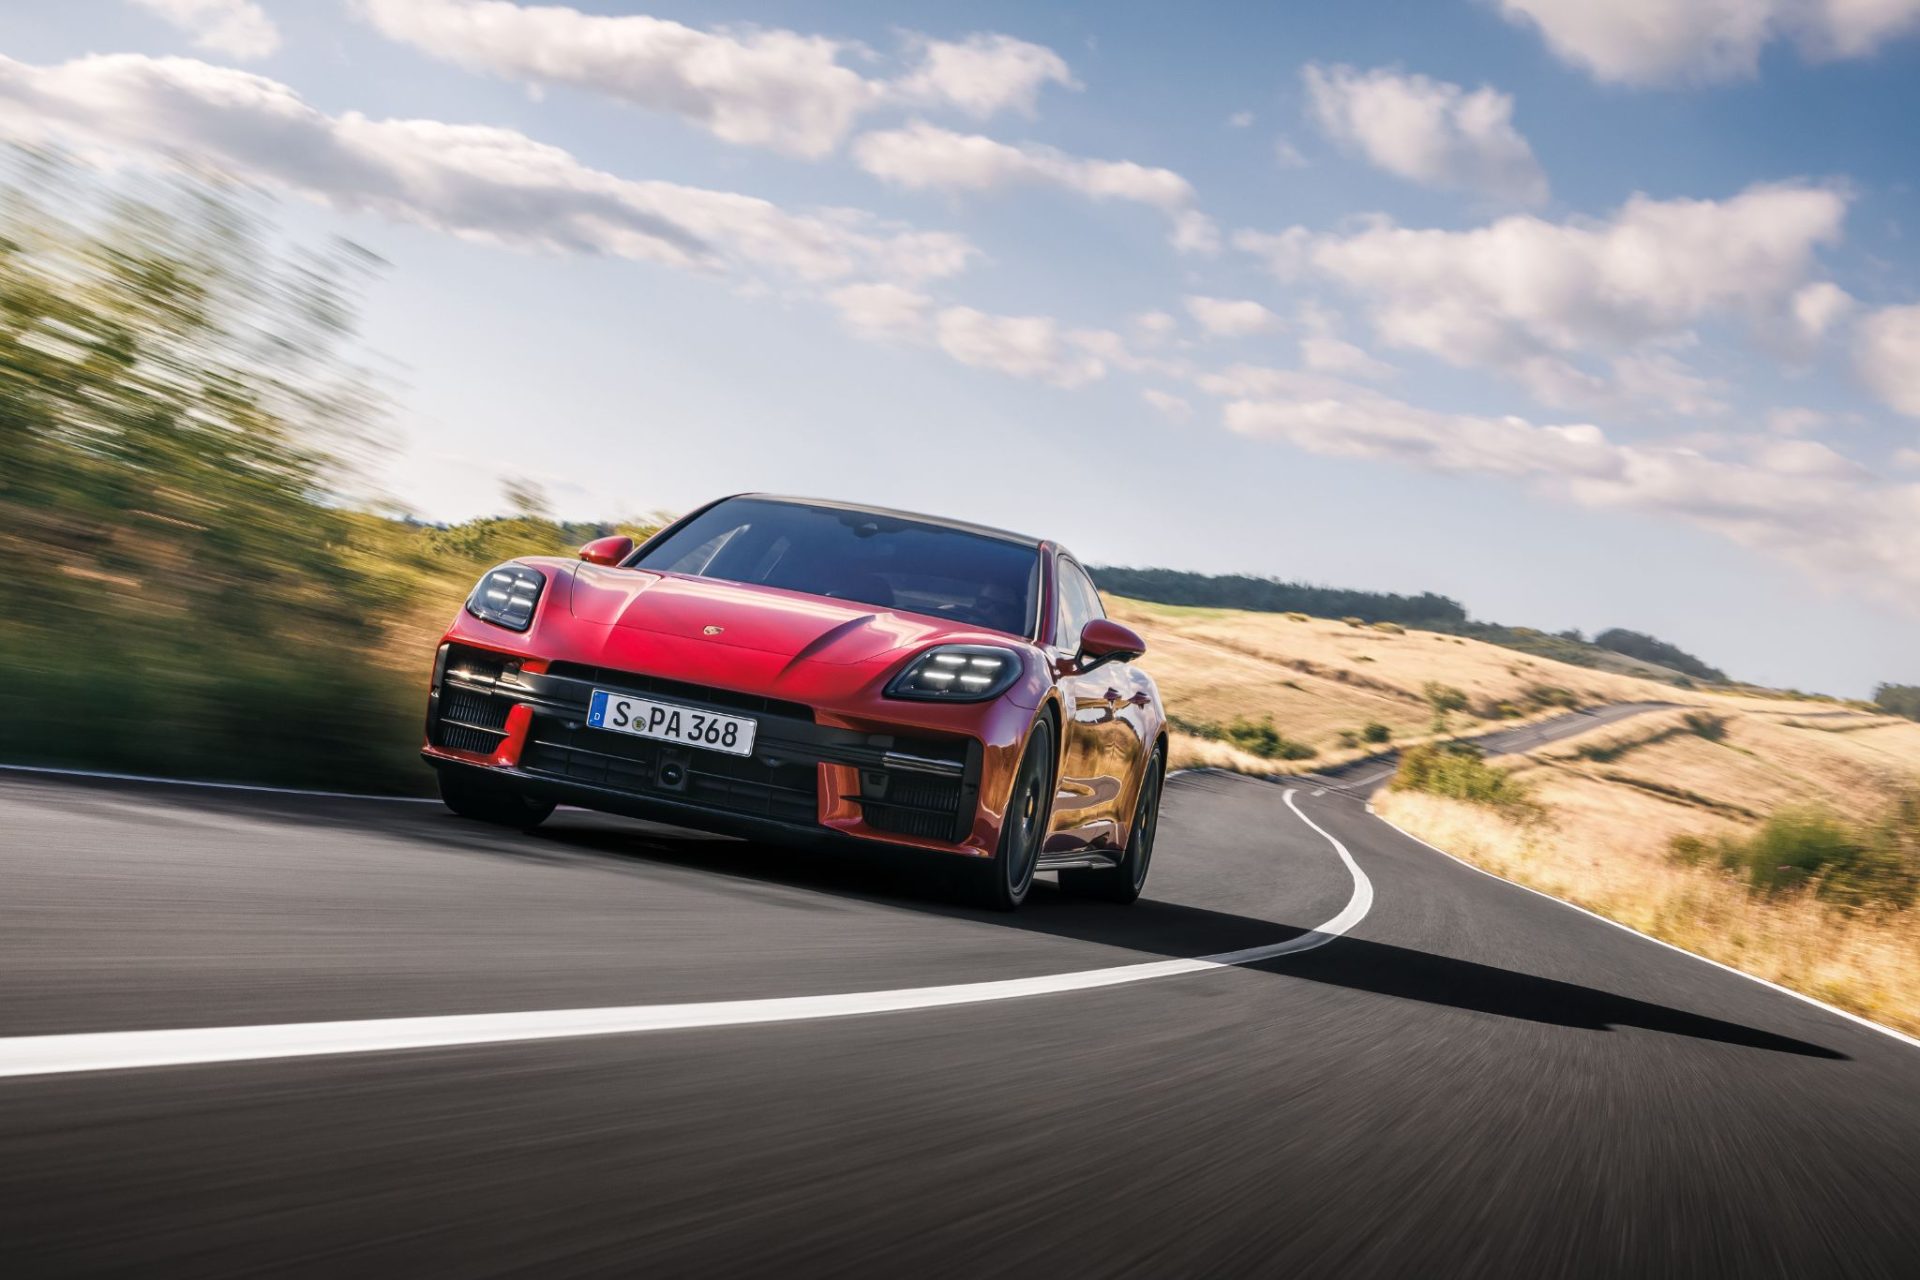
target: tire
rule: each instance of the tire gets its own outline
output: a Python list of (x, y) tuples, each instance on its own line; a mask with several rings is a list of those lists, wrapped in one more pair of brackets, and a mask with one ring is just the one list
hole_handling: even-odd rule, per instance
[(1164, 753), (1157, 746), (1143, 773), (1125, 854), (1117, 865), (1110, 868), (1063, 869), (1058, 875), (1062, 889), (1072, 895), (1130, 905), (1140, 896), (1150, 869), (1164, 773)]
[(545, 820), (554, 811), (555, 803), (536, 799), (478, 773), (462, 769), (442, 768), (438, 773), (441, 799), (452, 812), (463, 818), (520, 830), (530, 830)]
[(969, 896), (979, 905), (1003, 912), (1017, 909), (1030, 891), (1045, 838), (1053, 800), (1055, 757), (1052, 722), (1043, 716), (1032, 730), (1010, 793), (998, 848), (992, 859), (967, 866), (971, 881)]

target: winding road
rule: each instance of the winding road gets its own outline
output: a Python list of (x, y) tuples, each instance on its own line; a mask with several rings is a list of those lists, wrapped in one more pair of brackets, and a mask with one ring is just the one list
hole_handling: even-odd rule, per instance
[[(1912, 1275), (1920, 1272), (1920, 1048), (1457, 864), (1372, 817), (1364, 805), (1380, 766), (1281, 784), (1203, 773), (1171, 780), (1148, 899), (1130, 908), (1068, 900), (1044, 885), (1016, 916), (954, 907), (925, 876), (889, 860), (812, 856), (571, 811), (529, 836), (472, 826), (429, 804), (0, 773), (0, 1275), (1176, 1275)], [(1511, 732), (1510, 750), (1594, 726), (1589, 714)]]

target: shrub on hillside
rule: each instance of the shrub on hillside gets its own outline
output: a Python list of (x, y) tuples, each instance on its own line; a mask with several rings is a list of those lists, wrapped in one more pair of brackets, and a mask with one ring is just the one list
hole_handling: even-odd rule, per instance
[(1372, 629), (1379, 632), (1395, 635), (1405, 634), (1406, 628), (1397, 623), (1386, 621), (1372, 623)]
[(1282, 615), (1287, 621), (1304, 623), (1310, 621), (1310, 616), (1306, 613), (1295, 611), (1288, 611)]
[(1676, 860), (1692, 864), (1713, 861), (1741, 875), (1755, 892), (1771, 894), (1811, 885), (1818, 896), (1849, 910), (1870, 907), (1905, 909), (1920, 896), (1920, 792), (1903, 798), (1880, 821), (1860, 827), (1821, 807), (1795, 807), (1778, 811), (1750, 836), (1712, 839), (1683, 835), (1672, 840), (1669, 851)]
[(1390, 727), (1377, 721), (1366, 724), (1361, 731), (1361, 736), (1364, 741), (1371, 744), (1384, 744), (1391, 741), (1392, 733)]
[(1277, 730), (1270, 719), (1255, 722), (1243, 718), (1235, 721), (1224, 729), (1226, 740), (1240, 749), (1264, 759), (1297, 760), (1309, 759), (1318, 754), (1316, 750), (1307, 744), (1288, 738)]
[(1480, 749), (1464, 743), (1421, 744), (1403, 751), (1391, 788), (1401, 790), (1424, 792), (1500, 810), (1509, 816), (1527, 820), (1539, 816), (1540, 809), (1527, 785), (1516, 777), (1512, 770), (1489, 765)]
[(1726, 716), (1705, 712), (1688, 712), (1682, 718), (1687, 730), (1710, 742), (1719, 742), (1725, 739), (1728, 729), (1728, 722)]

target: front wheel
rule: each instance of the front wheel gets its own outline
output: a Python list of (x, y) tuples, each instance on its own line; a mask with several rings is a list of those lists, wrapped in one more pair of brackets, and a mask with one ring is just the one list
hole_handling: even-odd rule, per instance
[(535, 799), (479, 773), (463, 769), (445, 768), (438, 771), (441, 797), (448, 808), (460, 817), (521, 830), (529, 830), (543, 822), (556, 808), (554, 802)]
[(1031, 887), (1049, 822), (1053, 797), (1054, 749), (1051, 722), (1043, 717), (1034, 727), (1014, 781), (1002, 825), (998, 849), (993, 859), (968, 866), (973, 880), (971, 896), (982, 906), (1001, 911), (1013, 911), (1023, 902)]
[(1157, 747), (1147, 764), (1139, 786), (1135, 812), (1124, 856), (1118, 864), (1109, 868), (1062, 869), (1059, 876), (1061, 888), (1071, 894), (1125, 904), (1133, 903), (1141, 894), (1150, 867), (1157, 824), (1164, 767), (1163, 750)]

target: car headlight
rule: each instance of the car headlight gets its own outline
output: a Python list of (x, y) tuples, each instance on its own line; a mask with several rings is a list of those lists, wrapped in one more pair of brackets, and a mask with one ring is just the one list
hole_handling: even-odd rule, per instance
[(886, 687), (886, 696), (905, 699), (957, 701), (984, 701), (1001, 695), (1023, 674), (1020, 656), (1012, 650), (988, 645), (953, 644), (934, 647), (912, 660)]
[(536, 569), (510, 562), (491, 570), (483, 576), (466, 601), (465, 608), (472, 615), (490, 623), (523, 633), (530, 627), (534, 612), (546, 582), (545, 576)]

